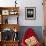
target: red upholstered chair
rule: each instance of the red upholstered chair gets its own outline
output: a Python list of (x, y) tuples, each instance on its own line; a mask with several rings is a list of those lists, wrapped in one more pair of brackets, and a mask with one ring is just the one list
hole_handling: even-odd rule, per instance
[[(40, 42), (38, 40), (36, 37), (37, 37), (36, 33), (32, 30), (32, 28), (28, 28), (26, 31), (23, 38), (22, 38), (21, 46), (41, 46)], [(29, 41), (33, 39), (32, 37), (36, 38), (36, 40), (37, 41), (35, 45), (27, 45), (29, 43), (26, 40), (28, 39)], [(31, 39), (30, 39), (31, 38)], [(29, 40), (30, 39), (30, 40)], [(26, 42), (25, 41), (26, 41)], [(26, 42), (27, 42), (27, 43)], [(31, 44), (31, 43), (30, 44)]]

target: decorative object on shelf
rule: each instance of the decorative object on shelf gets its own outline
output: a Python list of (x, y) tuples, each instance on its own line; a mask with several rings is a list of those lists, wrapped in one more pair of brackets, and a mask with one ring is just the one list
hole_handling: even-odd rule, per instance
[(14, 26), (14, 32), (17, 32), (16, 28)]
[(9, 18), (5, 19), (5, 24), (8, 24), (8, 19)]
[(14, 32), (15, 32), (14, 35), (14, 41), (17, 40), (18, 40), (18, 33), (15, 27)]
[(17, 3), (16, 1), (18, 0), (15, 0), (15, 8)]
[(25, 19), (30, 20), (35, 20), (36, 18), (36, 8), (34, 7), (26, 7), (25, 10)]
[(10, 10), (9, 14), (12, 15), (16, 15), (18, 12), (14, 10)]
[(18, 32), (14, 32), (13, 40), (16, 41), (14, 40), (18, 40)]
[(6, 41), (11, 40), (12, 40), (12, 30), (9, 28), (5, 28), (2, 33), (3, 33), (2, 36), (2, 40)]
[(2, 24), (8, 24), (8, 16), (7, 15), (3, 15), (2, 22)]
[(13, 15), (14, 14), (14, 10), (10, 10), (10, 15)]
[(2, 15), (9, 15), (9, 10), (2, 10)]

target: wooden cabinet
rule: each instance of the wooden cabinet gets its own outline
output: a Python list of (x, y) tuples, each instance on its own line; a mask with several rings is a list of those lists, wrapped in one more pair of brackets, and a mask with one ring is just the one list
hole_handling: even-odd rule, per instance
[[(18, 32), (19, 32), (18, 16), (19, 17), (19, 7), (0, 7), (0, 32), (2, 33), (0, 35), (1, 35), (1, 38), (0, 39), (2, 40), (0, 41), (0, 46), (18, 46), (18, 41), (19, 41), (19, 39), (16, 40), (16, 36), (18, 38), (17, 34), (18, 35)], [(5, 32), (7, 33), (4, 35)], [(12, 18), (9, 18), (9, 17), (12, 17)], [(2, 35), (4, 35), (2, 38)], [(10, 34), (12, 32), (12, 34)], [(6, 37), (5, 35), (7, 35)], [(11, 39), (9, 39), (11, 37)], [(7, 41), (8, 38), (8, 41)], [(14, 17), (16, 17), (14, 18)], [(11, 21), (13, 21), (11, 22)], [(4, 37), (5, 36), (5, 38)], [(11, 36), (9, 37), (9, 36)], [(16, 19), (15, 19), (16, 18)], [(12, 19), (13, 19), (13, 20)], [(13, 22), (14, 22), (14, 23)], [(9, 33), (8, 32), (9, 32)], [(6, 40), (5, 40), (6, 39)]]

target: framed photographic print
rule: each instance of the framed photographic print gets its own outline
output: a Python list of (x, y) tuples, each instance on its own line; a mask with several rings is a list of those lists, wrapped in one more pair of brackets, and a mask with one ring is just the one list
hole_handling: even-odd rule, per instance
[(26, 7), (25, 10), (25, 19), (30, 20), (35, 20), (36, 18), (36, 8), (34, 7)]

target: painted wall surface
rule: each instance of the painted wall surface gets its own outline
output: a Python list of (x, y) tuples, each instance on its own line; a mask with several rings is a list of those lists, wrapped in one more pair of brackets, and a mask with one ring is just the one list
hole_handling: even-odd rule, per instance
[[(20, 4), (20, 13), (19, 24), (23, 26), (43, 26), (43, 11), (42, 0), (22, 0), (18, 2), (22, 2)], [(25, 7), (36, 7), (36, 20), (25, 20)], [(21, 21), (20, 19), (21, 17)]]
[[(17, 6), (19, 6), (19, 16), (20, 14), (19, 18), (19, 22), (20, 26), (43, 26), (43, 11), (42, 0), (17, 0), (17, 4), (18, 2)], [(25, 7), (36, 7), (36, 20), (25, 20)], [(2, 7), (6, 6), (5, 7), (15, 6), (15, 2), (14, 1), (16, 0), (0, 0), (0, 6)], [(12, 18), (12, 17), (11, 16), (11, 18)], [(10, 19), (9, 18), (9, 20), (10, 20)], [(13, 22), (14, 22), (14, 21), (13, 20)]]

